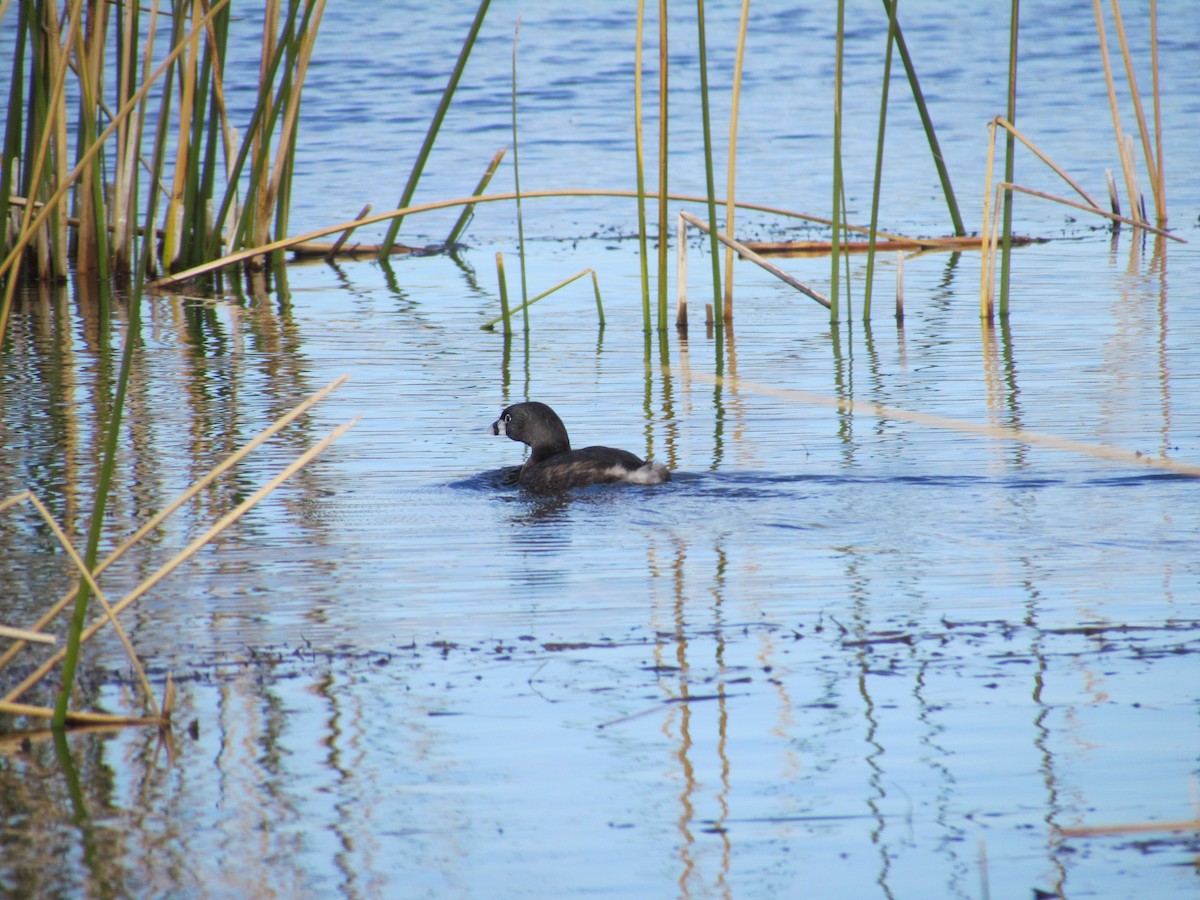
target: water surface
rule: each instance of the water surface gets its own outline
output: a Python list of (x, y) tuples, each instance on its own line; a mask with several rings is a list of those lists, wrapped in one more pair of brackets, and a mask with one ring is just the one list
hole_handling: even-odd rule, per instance
[[(1190, 896), (1196, 888), (1194, 831), (1065, 835), (1073, 827), (1171, 822), (1194, 817), (1200, 528), (1195, 480), (1140, 465), (810, 402), (786, 390), (1031, 431), (1152, 456), (1200, 462), (1198, 203), (1200, 183), (1187, 162), (1198, 87), (1185, 5), (1161, 3), (1170, 220), (1192, 244), (1171, 246), (1095, 227), (1034, 200), (1017, 203), (1018, 231), (1056, 239), (1015, 253), (1012, 317), (989, 331), (978, 320), (978, 255), (924, 254), (904, 261), (904, 323), (890, 317), (895, 259), (881, 260), (873, 327), (858, 321), (865, 259), (850, 260), (854, 312), (834, 331), (822, 309), (758, 270), (738, 263), (737, 320), (717, 337), (702, 327), (709, 259), (693, 247), (689, 335), (643, 335), (634, 212), (625, 201), (555, 201), (525, 206), (530, 292), (593, 266), (605, 295), (605, 328), (584, 281), (532, 308), (527, 335), (480, 331), (498, 312), (493, 253), (503, 250), (517, 292), (513, 209), (482, 208), (459, 256), (291, 266), (284, 289), (263, 298), (164, 296), (147, 301), (108, 535), (114, 542), (298, 401), (345, 372), (348, 384), (211, 488), (107, 574), (106, 589), (120, 596), (337, 423), (359, 417), (350, 433), (122, 617), (158, 686), (169, 669), (182, 684), (173, 735), (134, 730), (2, 746), (4, 890), (39, 895), (654, 896), (997, 896), (1059, 891), (1064, 896)], [(396, 201), (468, 16), (409, 10), (373, 20), (329, 14), (309, 92), (293, 224), (298, 232)], [(126, 313), (64, 290), (26, 293), (9, 329), (0, 395), (0, 492), (33, 488), (76, 536), (85, 531), (103, 410), (123, 341)], [(631, 185), (631, 10), (592, 19), (559, 2), (526, 11), (521, 28), (522, 182), (526, 188)], [(739, 182), (747, 200), (826, 211), (832, 11), (757, 10), (751, 33)], [(1029, 59), (1022, 122), (1091, 188), (1113, 164), (1089, 4), (1022, 5)], [(906, 29), (970, 223), (979, 220), (986, 119), (1002, 109), (1006, 49), (985, 22), (911, 2)], [(669, 464), (671, 484), (531, 498), (504, 480), (523, 448), (485, 433), (500, 408), (528, 396), (555, 406), (577, 442), (618, 445)], [(421, 191), (425, 199), (465, 194), (508, 132), (513, 7), (494, 8)], [(943, 234), (950, 229), (910, 107), (896, 85), (884, 220), (893, 231)], [(4, 621), (30, 622), (70, 580), (63, 556), (30, 513), (3, 516)], [(867, 210), (878, 70), (878, 9), (862, 3), (850, 46), (852, 208)], [(689, 26), (678, 26), (678, 189), (702, 191)], [(118, 645), (108, 639), (89, 652), (84, 700), (113, 709), (137, 708)], [(727, 85), (737, 4), (711, 3), (714, 84)], [(827, 286), (828, 259), (783, 261), (796, 276)], [(445, 233), (433, 217), (405, 225), (415, 244)], [(779, 220), (747, 215), (750, 233), (779, 234)]]

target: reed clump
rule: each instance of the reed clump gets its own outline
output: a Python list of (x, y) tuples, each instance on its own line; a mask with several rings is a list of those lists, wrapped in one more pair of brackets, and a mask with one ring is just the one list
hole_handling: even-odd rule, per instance
[(262, 245), (286, 233), (301, 94), (325, 5), (323, 0), (264, 0), (258, 90), (249, 123), (230, 122), (224, 76), (228, 55), (231, 17), (229, 0), (173, 0), (168, 6), (71, 1), (61, 19), (52, 2), (33, 0), (1, 14), (16, 29), (0, 167), (1, 271), (10, 288), (19, 272), (38, 279), (65, 279), (69, 271), (102, 278), (142, 273), (163, 274), (216, 258), (231, 250)]

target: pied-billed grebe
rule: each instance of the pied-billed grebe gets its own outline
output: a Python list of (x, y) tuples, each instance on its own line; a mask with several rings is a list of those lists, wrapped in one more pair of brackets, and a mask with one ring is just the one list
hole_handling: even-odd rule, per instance
[(615, 483), (656, 484), (670, 480), (670, 473), (662, 463), (646, 462), (628, 451), (600, 446), (571, 450), (568, 434), (559, 416), (548, 405), (538, 402), (522, 402), (507, 407), (490, 427), (492, 435), (503, 435), (531, 446), (531, 454), (520, 470), (519, 483), (529, 491), (548, 492), (589, 485)]

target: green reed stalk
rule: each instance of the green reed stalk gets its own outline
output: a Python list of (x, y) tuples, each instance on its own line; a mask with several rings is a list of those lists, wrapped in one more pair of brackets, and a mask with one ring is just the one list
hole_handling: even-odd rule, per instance
[(830, 321), (834, 324), (838, 323), (840, 294), (839, 287), (840, 251), (841, 237), (839, 224), (843, 215), (842, 200), (843, 195), (842, 184), (841, 137), (842, 121), (842, 89), (843, 81), (845, 0), (838, 0), (835, 54), (833, 153), (833, 177), (831, 257)]
[[(955, 235), (962, 236), (966, 234), (949, 175), (932, 120), (927, 108), (912, 59), (908, 51), (901, 27), (897, 20), (895, 38), (897, 48), (906, 73), (930, 148), (932, 158), (935, 165), (953, 224)], [(882, 0), (886, 8), (891, 0)]]
[(881, 93), (881, 102), (877, 140), (865, 279), (863, 310), (863, 322), (869, 323), (871, 315), (871, 307), (876, 248), (879, 204), (880, 200), (886, 124), (898, 0), (891, 0), (887, 3), (888, 17), (888, 28), (886, 41), (885, 60)]
[(230, 212), (236, 208), (241, 175), (247, 160), (251, 159), (251, 170), (246, 191), (246, 200), (242, 210), (231, 230), (230, 250), (253, 245), (251, 238), (255, 209), (253, 199), (256, 195), (266, 167), (266, 155), (258, 150), (262, 134), (273, 132), (281, 107), (270, 103), (271, 89), (284, 59), (285, 47), (283, 43), (275, 43), (269, 56), (264, 55), (260, 75), (259, 95), (240, 147), (232, 165), (227, 165), (226, 189), (214, 221), (214, 226), (205, 254), (210, 259), (219, 257), (223, 230)]
[[(99, 159), (94, 156), (85, 165), (79, 180), (81, 188), (75, 192), (75, 209), (79, 224), (76, 230), (76, 271), (81, 274), (93, 274), (101, 280), (108, 279), (107, 245), (108, 241), (102, 167)], [(77, 67), (80, 89), (80, 112), (77, 134), (77, 161), (81, 160), (83, 153), (95, 141), (97, 133), (97, 116), (103, 81), (107, 3), (90, 0), (86, 32), (81, 46), (81, 58)]]
[(518, 236), (519, 264), (521, 280), (523, 321), (523, 326), (527, 335), (529, 326), (528, 317), (528, 307), (531, 302), (528, 297), (526, 260), (523, 225), (523, 213), (521, 201), (517, 105), (517, 52), (520, 23), (519, 17), (513, 38), (512, 61), (512, 96), (511, 100), (513, 141), (512, 146), (514, 162), (514, 179), (516, 212)]
[(638, 230), (643, 319), (643, 328), (648, 333), (651, 329), (646, 201), (643, 122), (643, 63), (645, 0), (638, 0), (635, 46), (635, 71), (634, 102), (637, 205)]
[[(999, 316), (1003, 319), (1008, 316), (1008, 309), (1011, 251), (1011, 232), (1014, 194), (1007, 190), (1004, 195), (1001, 246), (1001, 268), (1000, 277)], [(1019, 0), (1011, 0), (1008, 90), (1007, 95), (1007, 121), (1015, 126), (1016, 117), (1018, 56)], [(1006, 129), (1005, 158), (1005, 182), (1014, 183), (1015, 150), (1015, 137), (1012, 129)]]
[(667, 0), (659, 0), (659, 141), (658, 145), (659, 161), (658, 222), (658, 316), (657, 327), (660, 332), (667, 329), (667, 283), (669, 234), (668, 183), (668, 29)]
[[(276, 234), (286, 235), (288, 213), (290, 205), (290, 188), (293, 168), (302, 90), (326, 1), (316, 0), (307, 4), (298, 34), (290, 35), (291, 51), (295, 64), (287, 66), (281, 98), (286, 104), (281, 132), (269, 186), (269, 198), (274, 209)], [(276, 261), (282, 263), (281, 255)]]
[[(410, 204), (424, 168), (456, 89), (486, 14), (490, 0), (481, 0), (474, 20), (459, 54), (456, 64), (433, 118), (397, 207), (404, 208)], [(379, 258), (387, 259), (397, 238), (403, 217), (398, 217), (392, 221), (380, 249)]]
[(709, 109), (704, 4), (703, 0), (697, 0), (698, 43), (702, 116), (709, 223), (710, 251), (713, 280), (713, 303), (717, 329), (719, 330), (725, 317), (722, 308), (722, 284), (721, 279), (719, 245), (717, 237), (717, 228), (714, 174), (712, 154), (712, 141)]
[(593, 283), (598, 315), (598, 324), (602, 330), (606, 323), (605, 317), (603, 309), (601, 293), (597, 274), (594, 269), (589, 269)]
[[(503, 252), (496, 252), (496, 263), (499, 287), (499, 293), (501, 309), (501, 319), (503, 322), (503, 332), (506, 336), (512, 333), (510, 310), (504, 266)], [(485, 330), (497, 321), (493, 320), (489, 325), (482, 326)]]
[[(462, 212), (444, 242), (445, 246), (452, 248), (465, 230), (474, 213), (475, 204), (468, 204), (463, 207)], [(508, 148), (502, 148), (494, 156), (473, 192), (474, 195), (482, 195), (498, 168)]]
[[(725, 220), (725, 231), (729, 237), (736, 238), (735, 227), (736, 204), (735, 199), (736, 165), (738, 121), (750, 0), (743, 0), (741, 10), (732, 90), (728, 148)], [(724, 318), (732, 320), (733, 306), (734, 250), (727, 246), (725, 253), (725, 273), (723, 303)]]

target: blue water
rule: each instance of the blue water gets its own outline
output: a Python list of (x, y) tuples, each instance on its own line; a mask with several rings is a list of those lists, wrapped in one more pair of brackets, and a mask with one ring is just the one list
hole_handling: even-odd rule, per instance
[[(1195, 818), (1200, 519), (1194, 479), (1145, 465), (1131, 454), (1200, 464), (1200, 402), (1194, 364), (1200, 333), (1200, 183), (1190, 161), (1199, 95), (1194, 12), (1186, 3), (1161, 3), (1161, 52), (1169, 222), (1190, 244), (1159, 244), (1036, 200), (1018, 199), (1015, 230), (1054, 240), (1015, 251), (1009, 322), (980, 328), (978, 254), (929, 253), (904, 259), (905, 320), (894, 322), (895, 254), (879, 259), (872, 328), (859, 321), (866, 258), (850, 259), (851, 311), (834, 331), (825, 310), (755, 267), (737, 262), (736, 322), (715, 337), (702, 324), (711, 285), (707, 244), (691, 247), (689, 335), (643, 335), (634, 206), (623, 200), (534, 200), (523, 206), (530, 294), (590, 266), (598, 273), (607, 325), (599, 328), (590, 278), (540, 302), (511, 339), (479, 327), (499, 313), (493, 255), (505, 252), (511, 296), (520, 292), (513, 205), (480, 207), (459, 257), (291, 265), (285, 289), (261, 299), (165, 295), (148, 300), (108, 535), (110, 545), (301, 399), (346, 372), (349, 382), (189, 505), (105, 575), (106, 591), (118, 598), (335, 425), (358, 418), (352, 431), (121, 617), (160, 690), (168, 669), (181, 683), (172, 736), (139, 729), (72, 737), (69, 764), (45, 741), (0, 743), (4, 890), (24, 895), (551, 896), (1015, 896), (1192, 896), (1196, 832), (1129, 828)], [(419, 201), (468, 194), (494, 152), (511, 141), (511, 39), (518, 14), (522, 188), (632, 188), (632, 8), (585, 14), (572, 4), (494, 5), (422, 184)], [(329, 8), (306, 92), (292, 224), (296, 233), (394, 205), (472, 13), (397, 7), (368, 15)], [(100, 443), (96, 416), (122, 347), (124, 312), (107, 320), (66, 290), (23, 298), (10, 327), (0, 391), (0, 494), (31, 486), (81, 542)], [(825, 215), (829, 211), (833, 8), (752, 9), (737, 189), (745, 200)], [(1023, 4), (1020, 126), (1098, 197), (1115, 159), (1090, 3)], [(1007, 21), (911, 0), (900, 11), (969, 230), (980, 227), (987, 119), (1003, 110)], [(504, 480), (523, 448), (486, 432), (500, 408), (527, 397), (554, 405), (577, 443), (618, 445), (671, 466), (670, 484), (531, 498)], [(951, 226), (905, 86), (893, 82), (882, 222), (895, 233), (947, 234)], [(881, 6), (850, 3), (846, 101), (847, 201), (856, 220), (868, 217), (881, 59)], [(30, 512), (1, 513), (3, 624), (28, 624), (71, 582), (66, 562)], [(672, 24), (672, 189), (703, 192), (692, 10)], [(138, 709), (118, 644), (103, 638), (89, 653), (86, 705)], [(708, 3), (714, 118), (724, 133), (738, 3)], [(745, 235), (823, 236), (819, 229), (745, 212)], [(423, 244), (444, 236), (455, 212), (407, 219), (401, 238)], [(978, 434), (981, 424), (1085, 443), (1095, 453)], [(829, 259), (780, 259), (794, 276), (828, 290)], [(1019, 156), (1018, 181), (1062, 194), (1056, 177)], [(258, 69), (248, 21), (231, 91)], [(1145, 48), (1144, 11), (1125, 10), (1132, 47)], [(1106, 824), (1114, 834), (1079, 836), (1063, 830)], [(511, 189), (511, 155), (492, 188)]]

